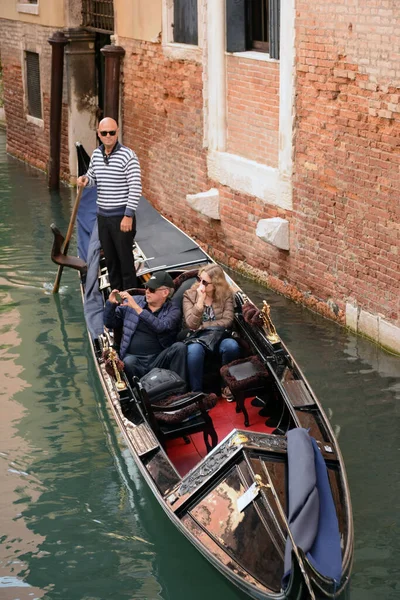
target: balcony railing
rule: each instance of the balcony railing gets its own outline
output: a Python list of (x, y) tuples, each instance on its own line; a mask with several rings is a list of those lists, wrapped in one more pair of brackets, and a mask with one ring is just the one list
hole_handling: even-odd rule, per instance
[(93, 30), (109, 33), (114, 33), (114, 11), (113, 0), (83, 0), (83, 10), (82, 8), (83, 22), (84, 26)]

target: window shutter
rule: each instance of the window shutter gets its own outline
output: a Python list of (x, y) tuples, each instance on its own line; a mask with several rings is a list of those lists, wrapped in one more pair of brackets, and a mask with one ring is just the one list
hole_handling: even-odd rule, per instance
[(241, 52), (246, 50), (246, 0), (226, 0), (226, 18), (227, 52)]
[(40, 80), (40, 74), (39, 55), (36, 53), (26, 51), (26, 75), (27, 87), (28, 109), (28, 114), (34, 117), (41, 119), (42, 117), (41, 89)]
[(174, 21), (173, 25), (174, 29), (174, 42), (194, 45), (198, 45), (198, 17), (197, 0), (174, 0)]
[(270, 57), (274, 59), (280, 59), (280, 0), (269, 0), (269, 37), (270, 43), (269, 47), (270, 51)]

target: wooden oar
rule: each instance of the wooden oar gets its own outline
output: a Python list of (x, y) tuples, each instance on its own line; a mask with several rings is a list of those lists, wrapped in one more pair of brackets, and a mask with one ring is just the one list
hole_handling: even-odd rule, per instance
[[(68, 251), (69, 247), (70, 240), (72, 236), (73, 231), (78, 210), (84, 186), (78, 186), (77, 196), (76, 197), (71, 216), (69, 225), (66, 236), (64, 242), (63, 250), (63, 254), (66, 255)], [(53, 293), (58, 293), (62, 274), (64, 268), (61, 264), (58, 268), (57, 276), (56, 277), (53, 288)]]

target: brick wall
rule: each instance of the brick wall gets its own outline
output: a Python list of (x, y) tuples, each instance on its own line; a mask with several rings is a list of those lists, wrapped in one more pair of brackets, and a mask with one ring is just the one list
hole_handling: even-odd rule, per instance
[(240, 155), (246, 158), (274, 167), (278, 167), (279, 111), (279, 63), (248, 59), (230, 55), (227, 60), (227, 152)]
[[(123, 141), (137, 152), (143, 172), (143, 191), (147, 198), (166, 216), (201, 243), (204, 248), (220, 261), (235, 268), (246, 268), (250, 265), (276, 277), (287, 277), (290, 258), (288, 254), (262, 242), (254, 235), (258, 219), (276, 216), (285, 217), (285, 212), (265, 204), (260, 200), (245, 196), (208, 179), (206, 163), (207, 152), (203, 145), (203, 70), (201, 65), (193, 62), (169, 59), (163, 56), (161, 45), (119, 38), (119, 42), (126, 50), (123, 66)], [(213, 186), (219, 188), (221, 221), (212, 221), (193, 210), (186, 202), (186, 194), (205, 191)], [(265, 63), (252, 60), (265, 70)]]
[(321, 298), (333, 298), (342, 309), (346, 301), (355, 299), (368, 312), (382, 315), (395, 323), (400, 323), (399, 296), (400, 285), (399, 252), (400, 231), (399, 176), (400, 154), (400, 56), (393, 48), (399, 44), (400, 5), (394, 0), (381, 3), (366, 0), (356, 7), (342, 0), (333, 4), (320, 1), (312, 4), (300, 1), (297, 6), (297, 106), (295, 158), (293, 247), (297, 255), (291, 270), (291, 278)]
[[(202, 66), (196, 63), (165, 58), (160, 45), (120, 39), (127, 52), (124, 62), (124, 141), (138, 152), (144, 174), (144, 192), (163, 213), (195, 238), (217, 259), (230, 266), (252, 272), (279, 291), (344, 323), (345, 302), (355, 300), (366, 310), (399, 324), (399, 257), (400, 211), (398, 199), (400, 151), (399, 122), (400, 71), (395, 56), (382, 75), (379, 47), (388, 52), (382, 38), (373, 51), (366, 52), (368, 36), (364, 19), (358, 39), (357, 14), (351, 16), (344, 0), (333, 5), (300, 3), (297, 21), (297, 63), (296, 122), (293, 211), (284, 211), (207, 179), (203, 124)], [(252, 73), (252, 80), (271, 108), (263, 113), (256, 113), (241, 91), (239, 70), (228, 57), (228, 150), (273, 166), (277, 164), (278, 90), (276, 64), (251, 61), (260, 74)], [(254, 233), (258, 220), (278, 215), (290, 221), (291, 248), (288, 254), (258, 240)], [(221, 222), (210, 221), (191, 209), (185, 201), (185, 194), (208, 190), (211, 186), (219, 188)], [(263, 142), (258, 149), (252, 146), (250, 132), (247, 144), (242, 136), (253, 114), (257, 115), (259, 135)], [(378, 6), (370, 11), (371, 28), (380, 15)], [(233, 119), (240, 124), (237, 135), (232, 132)]]
[(208, 220), (192, 210), (185, 201), (186, 194), (204, 191), (206, 183), (206, 154), (202, 146), (203, 139), (202, 88), (202, 66), (195, 63), (165, 58), (162, 53), (161, 45), (120, 38), (119, 42), (126, 50), (123, 67), (123, 142), (133, 148), (138, 155), (143, 173), (143, 189), (145, 194), (162, 213), (191, 233), (206, 231)]
[[(4, 99), (4, 104), (7, 126), (7, 152), (43, 170), (47, 169), (49, 157), (50, 80), (51, 66), (51, 47), (47, 40), (55, 31), (47, 27), (7, 20), (0, 20), (0, 50), (3, 69)], [(24, 74), (22, 62), (24, 58), (23, 48), (40, 54), (40, 67), (42, 100), (43, 128), (27, 120), (23, 80)], [(66, 87), (64, 84), (64, 100), (63, 104), (61, 154), (61, 177), (68, 179), (69, 174), (68, 155), (68, 133), (67, 126), (68, 110), (66, 98)]]

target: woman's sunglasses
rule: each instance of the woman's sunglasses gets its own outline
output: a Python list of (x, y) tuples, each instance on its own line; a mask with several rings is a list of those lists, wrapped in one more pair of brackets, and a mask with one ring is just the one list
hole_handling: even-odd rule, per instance
[(211, 284), (212, 284), (212, 282), (208, 282), (201, 278), (202, 277), (196, 276), (197, 281), (201, 284), (205, 286), (203, 287), (206, 287)]
[(116, 134), (116, 130), (112, 130), (110, 131), (101, 131), (99, 132), (102, 137), (106, 137), (107, 135), (114, 136)]

